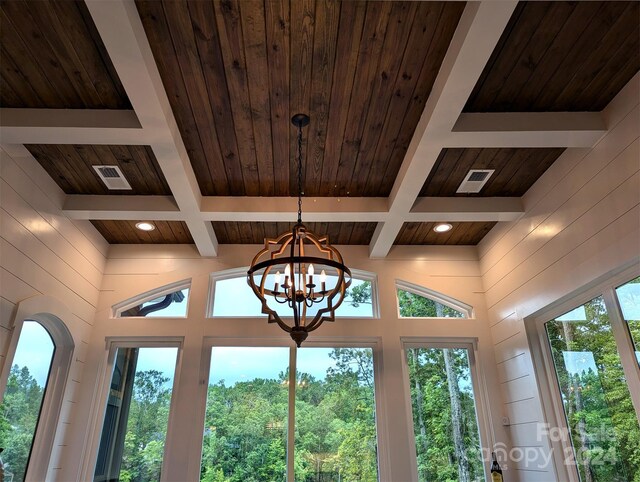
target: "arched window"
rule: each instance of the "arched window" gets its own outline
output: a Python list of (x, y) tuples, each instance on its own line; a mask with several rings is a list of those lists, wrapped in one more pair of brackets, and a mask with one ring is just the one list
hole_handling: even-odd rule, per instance
[(63, 316), (72, 316), (69, 312), (54, 300), (39, 296), (19, 303), (12, 332), (12, 336), (0, 379), (0, 391), (2, 398), (0, 405), (0, 445), (4, 450), (0, 456), (5, 466), (5, 480), (20, 482), (24, 480), (45, 480), (52, 450), (74, 347), (73, 339), (68, 329), (59, 317), (41, 310), (46, 307)]
[(114, 317), (118, 318), (125, 317), (146, 317), (150, 318), (155, 317), (174, 318), (187, 316), (190, 282), (189, 280), (174, 283), (146, 292), (119, 303), (113, 306)]
[[(260, 302), (247, 284), (247, 268), (235, 268), (219, 272), (212, 273), (208, 312), (209, 316), (230, 318), (245, 317), (262, 317)], [(336, 312), (336, 317), (343, 318), (347, 317), (356, 318), (379, 318), (376, 274), (358, 270), (352, 270), (352, 282), (347, 291), (344, 302)], [(281, 316), (290, 313), (283, 306)], [(239, 306), (234, 300), (242, 299), (243, 303)]]
[(398, 280), (396, 282), (399, 316), (402, 318), (473, 318), (473, 307), (447, 296), (424, 287)]

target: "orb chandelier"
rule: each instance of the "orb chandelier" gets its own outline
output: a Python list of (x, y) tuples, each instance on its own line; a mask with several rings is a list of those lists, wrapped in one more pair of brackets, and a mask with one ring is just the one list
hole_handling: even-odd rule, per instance
[(324, 321), (335, 321), (335, 310), (340, 306), (351, 283), (351, 272), (345, 264), (339, 251), (331, 245), (327, 235), (320, 236), (307, 229), (302, 222), (302, 127), (309, 125), (309, 117), (304, 114), (297, 114), (290, 120), (297, 129), (298, 167), (298, 213), (297, 222), (290, 231), (283, 233), (276, 238), (265, 238), (264, 247), (255, 256), (247, 273), (247, 280), (249, 285), (260, 300), (262, 313), (267, 314), (269, 323), (276, 323), (292, 337), (298, 347), (307, 338), (308, 333), (318, 328)]

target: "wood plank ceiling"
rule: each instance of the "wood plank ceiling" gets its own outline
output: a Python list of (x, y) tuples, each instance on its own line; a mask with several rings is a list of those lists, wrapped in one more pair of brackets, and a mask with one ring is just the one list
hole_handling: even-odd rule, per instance
[[(265, 238), (275, 238), (281, 234), (292, 229), (293, 223), (279, 222), (268, 223), (264, 222), (213, 222), (213, 227), (220, 243), (225, 244), (262, 244)], [(376, 227), (376, 222), (313, 222), (304, 224), (309, 230), (319, 235), (328, 234), (330, 243), (335, 244), (365, 245), (369, 243)]]
[[(171, 191), (152, 151), (148, 146), (56, 145), (26, 145), (27, 148), (53, 179), (66, 194), (84, 194), (133, 195), (170, 195)], [(132, 190), (109, 190), (100, 179), (92, 165), (117, 165), (131, 186)]]
[(436, 233), (433, 229), (437, 223), (428, 223), (411, 222), (404, 223), (393, 244), (401, 245), (475, 245), (495, 226), (496, 222), (452, 222), (452, 229), (444, 233)]
[(640, 2), (597, 1), (563, 2), (530, 2), (520, 2), (475, 87), (465, 107), (466, 112), (494, 112), (507, 111), (520, 112), (543, 111), (601, 111), (640, 69)]
[(132, 108), (90, 16), (84, 1), (46, 1), (11, 0), (0, 3), (0, 57), (0, 74), (2, 85), (0, 92), (0, 106), (7, 108), (47, 108), (124, 109)]
[(300, 0), (187, 2), (139, 0), (135, 1), (203, 195), (287, 196), (296, 194), (295, 133), (290, 124), (290, 117), (297, 112), (309, 113), (312, 122), (304, 134), (305, 194), (312, 196), (388, 196), (462, 12), (464, 2), (385, 2)]
[[(472, 148), (443, 149), (421, 191), (420, 196), (480, 196), (484, 197), (497, 196), (522, 196), (533, 184), (564, 151), (564, 148)], [(494, 169), (495, 171), (484, 186), (481, 192), (476, 194), (459, 194), (455, 192), (470, 169)]]
[(142, 231), (136, 228), (135, 224), (140, 221), (106, 220), (93, 220), (91, 222), (107, 241), (111, 244), (192, 244), (193, 240), (186, 223), (179, 221), (151, 221), (155, 226), (154, 231)]

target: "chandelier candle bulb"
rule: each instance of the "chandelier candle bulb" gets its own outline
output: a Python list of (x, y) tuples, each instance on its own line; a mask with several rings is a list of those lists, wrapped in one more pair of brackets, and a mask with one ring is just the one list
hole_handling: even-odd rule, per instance
[(313, 264), (310, 264), (308, 270), (308, 275), (307, 280), (308, 278), (307, 285), (310, 288), (314, 287), (313, 286), (313, 281), (314, 269)]

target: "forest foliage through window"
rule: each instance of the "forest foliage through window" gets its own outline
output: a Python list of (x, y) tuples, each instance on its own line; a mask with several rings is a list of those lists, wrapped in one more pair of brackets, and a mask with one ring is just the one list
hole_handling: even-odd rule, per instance
[(399, 308), (399, 313), (401, 317), (410, 318), (466, 318), (467, 314), (453, 308), (428, 297), (424, 296), (402, 289), (397, 289), (398, 304)]

